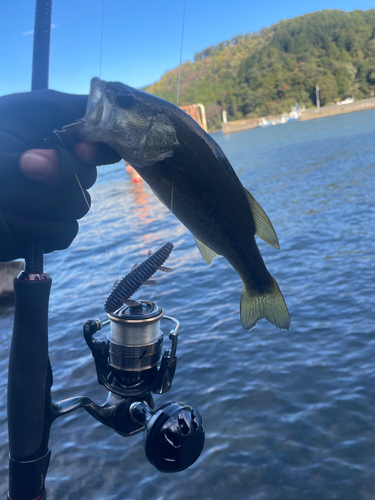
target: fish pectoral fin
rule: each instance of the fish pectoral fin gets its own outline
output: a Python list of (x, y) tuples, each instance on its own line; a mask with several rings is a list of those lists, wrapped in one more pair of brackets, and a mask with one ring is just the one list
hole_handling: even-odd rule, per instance
[(214, 257), (218, 254), (215, 252), (199, 240), (198, 239), (194, 237), (195, 241), (200, 252), (203, 258), (208, 265), (210, 265)]
[(243, 188), (247, 197), (254, 218), (256, 229), (256, 235), (269, 244), (279, 250), (279, 242), (275, 231), (270, 220), (265, 212), (261, 206), (246, 188)]

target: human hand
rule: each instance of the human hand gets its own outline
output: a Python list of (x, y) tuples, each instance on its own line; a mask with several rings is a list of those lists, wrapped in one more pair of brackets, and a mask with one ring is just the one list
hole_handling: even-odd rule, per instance
[[(96, 181), (96, 165), (114, 163), (121, 158), (110, 148), (104, 144), (81, 142), (65, 151), (52, 131), (73, 122), (78, 118), (84, 116), (87, 102), (87, 96), (69, 95), (47, 90), (0, 97), (0, 211), (0, 262), (26, 256), (31, 242), (37, 243), (44, 248), (45, 253), (68, 247), (78, 231), (77, 220), (87, 213), (90, 202), (90, 198), (86, 190)], [(74, 174), (77, 174), (85, 194), (85, 199)]]
[[(24, 152), (19, 161), (19, 167), (22, 173), (28, 178), (37, 182), (54, 185), (58, 185), (61, 177), (61, 170), (59, 162), (59, 155), (57, 150), (53, 149), (35, 149)], [(101, 143), (80, 142), (75, 145), (74, 150), (77, 157), (85, 164), (92, 167), (96, 165), (111, 164), (119, 161), (119, 157), (117, 153), (107, 146)], [(89, 170), (88, 166), (86, 169), (86, 175), (94, 175)]]

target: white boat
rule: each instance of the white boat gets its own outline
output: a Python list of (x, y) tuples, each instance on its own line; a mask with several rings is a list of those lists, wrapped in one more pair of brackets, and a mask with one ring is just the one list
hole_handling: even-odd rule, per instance
[(355, 99), (354, 97), (349, 97), (341, 101), (336, 103), (337, 105), (341, 105), (353, 103)]

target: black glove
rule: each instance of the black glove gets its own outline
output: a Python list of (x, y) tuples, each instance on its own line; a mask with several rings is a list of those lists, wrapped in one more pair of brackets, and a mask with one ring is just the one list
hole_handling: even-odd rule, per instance
[[(85, 191), (85, 200), (74, 173), (76, 173), (84, 190), (92, 186), (96, 179), (96, 165), (88, 165), (79, 160), (71, 148), (67, 153), (53, 132), (85, 115), (87, 96), (71, 95), (48, 90), (42, 90), (29, 93), (17, 94), (0, 97), (0, 262), (25, 257), (28, 253), (31, 242), (41, 245), (46, 253), (68, 247), (78, 232), (77, 220), (87, 213), (90, 202), (89, 194)], [(19, 167), (19, 161), (22, 154), (30, 149), (57, 149), (59, 155), (60, 175), (57, 185), (50, 185), (32, 180), (24, 176)], [(106, 145), (101, 144), (95, 164), (110, 164), (120, 160), (119, 155)]]

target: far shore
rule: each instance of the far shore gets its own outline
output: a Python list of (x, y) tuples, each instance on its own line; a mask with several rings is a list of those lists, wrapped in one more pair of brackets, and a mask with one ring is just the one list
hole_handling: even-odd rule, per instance
[[(299, 121), (304, 121), (355, 112), (375, 109), (375, 97), (356, 101), (347, 104), (323, 106), (319, 108), (310, 109), (300, 112)], [(253, 118), (251, 119), (245, 119), (223, 123), (221, 126), (221, 131), (225, 134), (229, 134), (245, 130), (257, 128), (259, 123), (262, 118)], [(264, 117), (264, 120), (269, 121), (278, 121), (282, 115), (273, 115)]]

